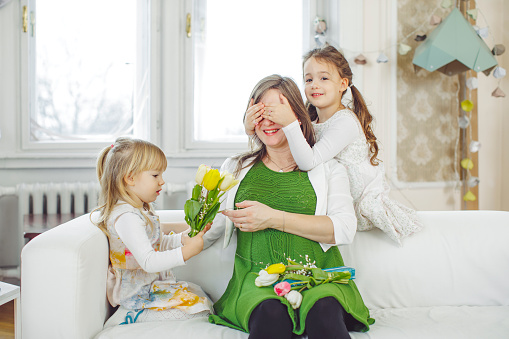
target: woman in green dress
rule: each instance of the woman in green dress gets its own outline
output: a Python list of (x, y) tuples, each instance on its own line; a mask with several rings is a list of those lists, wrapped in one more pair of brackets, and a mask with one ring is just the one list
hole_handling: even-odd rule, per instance
[[(274, 263), (287, 263), (289, 259), (299, 262), (314, 262), (317, 267), (324, 269), (344, 265), (337, 245), (352, 243), (356, 230), (356, 219), (346, 169), (334, 160), (325, 163), (308, 172), (299, 171), (292, 156), (288, 142), (281, 126), (265, 119), (257, 124), (252, 141), (252, 151), (226, 160), (221, 170), (232, 172), (241, 180), (240, 184), (228, 192), (228, 196), (224, 203), (224, 212), (218, 215), (206, 237), (218, 238), (225, 229), (225, 247), (233, 233), (232, 246), (236, 243), (236, 251), (233, 275), (223, 295), (214, 305), (215, 315), (210, 316), (209, 321), (250, 333), (249, 338), (291, 338), (293, 334), (307, 334), (309, 339), (318, 338), (350, 338), (348, 331), (367, 331), (373, 322), (357, 288), (352, 280), (347, 284), (326, 283), (303, 291), (301, 306), (295, 309), (286, 298), (277, 296), (272, 286), (258, 287), (254, 284), (259, 271)], [(304, 134), (310, 145), (314, 144), (313, 129), (298, 88), (292, 80), (273, 74), (261, 80), (255, 87), (250, 97), (250, 106), (257, 103), (272, 104), (283, 103), (286, 99), (299, 120)]]

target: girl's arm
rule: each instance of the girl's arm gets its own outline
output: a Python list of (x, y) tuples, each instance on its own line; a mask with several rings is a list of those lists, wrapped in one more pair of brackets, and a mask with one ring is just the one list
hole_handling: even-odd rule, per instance
[(353, 117), (345, 115), (334, 120), (324, 132), (320, 140), (318, 140), (312, 148), (308, 144), (297, 121), (294, 122), (282, 128), (288, 140), (292, 154), (297, 164), (301, 170), (307, 171), (312, 169), (318, 165), (332, 159), (359, 136), (359, 132), (357, 124)]
[[(246, 201), (236, 204), (241, 209), (222, 212), (233, 221), (236, 227), (245, 232), (254, 232), (268, 228), (272, 228), (304, 237), (308, 239), (320, 242), (324, 251), (335, 245), (352, 243), (356, 231), (357, 221), (353, 205), (353, 198), (351, 197), (348, 177), (345, 167), (334, 161), (330, 161), (325, 165), (327, 180), (327, 215), (307, 215), (285, 212), (274, 209), (255, 201)], [(325, 192), (316, 192), (320, 194)]]
[(123, 213), (117, 220), (115, 224), (115, 228), (121, 240), (133, 255), (143, 270), (150, 273), (159, 272), (179, 266), (184, 265), (184, 260), (181, 248), (157, 252), (154, 250), (146, 233), (145, 221), (137, 215), (133, 213)]
[(183, 232), (189, 228), (189, 224), (188, 226), (185, 222), (162, 222), (160, 223), (161, 227), (161, 232), (164, 234), (168, 234), (172, 231), (176, 233), (180, 233)]

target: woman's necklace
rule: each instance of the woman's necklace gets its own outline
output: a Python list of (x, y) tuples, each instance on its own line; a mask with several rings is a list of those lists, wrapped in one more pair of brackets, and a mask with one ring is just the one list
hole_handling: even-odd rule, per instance
[(289, 168), (296, 165), (295, 164), (295, 163), (289, 165), (284, 167), (279, 166), (279, 165), (272, 160), (268, 154), (267, 155), (268, 160), (274, 164), (278, 169), (279, 167), (279, 172), (284, 172), (284, 170)]

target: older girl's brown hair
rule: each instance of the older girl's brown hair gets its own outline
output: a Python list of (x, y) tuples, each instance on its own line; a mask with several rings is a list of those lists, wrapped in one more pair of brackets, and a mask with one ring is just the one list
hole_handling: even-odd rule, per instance
[[(124, 201), (138, 209), (153, 212), (152, 206), (145, 202), (140, 207), (127, 192), (127, 185), (124, 179), (127, 176), (134, 176), (144, 171), (151, 170), (165, 171), (167, 166), (167, 160), (165, 155), (161, 149), (155, 145), (145, 140), (119, 137), (113, 145), (105, 147), (99, 154), (97, 162), (97, 174), (101, 189), (99, 197), (99, 206), (93, 211), (99, 211), (100, 215), (94, 222), (108, 237), (107, 224), (108, 220), (115, 206), (119, 200)], [(151, 220), (142, 213), (145, 217), (148, 224), (153, 227)]]
[[(377, 139), (373, 132), (371, 125), (373, 118), (369, 111), (361, 94), (352, 82), (352, 72), (348, 62), (343, 55), (337, 49), (330, 45), (327, 44), (322, 47), (314, 49), (305, 54), (303, 60), (303, 69), (305, 64), (309, 59), (314, 58), (318, 61), (328, 63), (334, 66), (337, 70), (341, 78), (347, 78), (352, 93), (353, 103), (352, 111), (354, 112), (359, 120), (362, 127), (369, 146), (371, 156), (370, 161), (373, 166), (377, 166), (380, 161), (376, 158), (378, 154), (379, 148), (377, 143)], [(307, 101), (306, 106), (312, 122), (318, 118), (316, 108)]]
[[(248, 101), (248, 109), (252, 99), (254, 104), (259, 103), (264, 94), (273, 89), (279, 90), (287, 99), (294, 114), (301, 123), (301, 129), (306, 140), (311, 147), (315, 144), (315, 138), (313, 128), (299, 89), (295, 82), (290, 78), (274, 74), (260, 80), (253, 89)], [(250, 151), (233, 158), (239, 161), (234, 175), (239, 175), (240, 170), (262, 160), (267, 154), (266, 146), (261, 141), (255, 133), (250, 139)], [(242, 167), (243, 163), (248, 159), (253, 157), (252, 161)], [(245, 122), (246, 115), (243, 117)]]

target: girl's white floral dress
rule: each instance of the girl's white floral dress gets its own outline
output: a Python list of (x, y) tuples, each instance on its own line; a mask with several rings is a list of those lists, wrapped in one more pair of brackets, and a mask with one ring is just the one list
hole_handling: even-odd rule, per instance
[[(126, 321), (131, 317), (132, 322), (156, 320), (189, 318), (196, 314), (209, 313), (212, 309), (212, 304), (200, 287), (191, 283), (177, 280), (170, 268), (185, 264), (181, 252), (181, 234), (161, 235), (159, 217), (152, 213), (140, 210), (124, 202), (118, 202), (107, 223), (107, 228), (109, 233), (110, 255), (111, 264), (108, 275), (107, 294), (109, 302), (113, 306), (121, 305), (120, 311), (128, 315)], [(117, 231), (120, 223), (123, 223), (124, 237), (126, 242), (130, 243), (130, 248), (127, 247)], [(153, 228), (148, 225), (143, 213), (152, 220)], [(125, 228), (133, 232), (125, 234)], [(146, 245), (148, 239), (151, 249)]]

